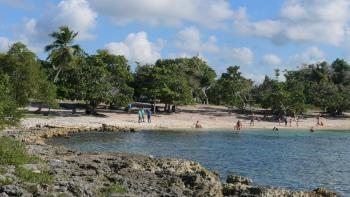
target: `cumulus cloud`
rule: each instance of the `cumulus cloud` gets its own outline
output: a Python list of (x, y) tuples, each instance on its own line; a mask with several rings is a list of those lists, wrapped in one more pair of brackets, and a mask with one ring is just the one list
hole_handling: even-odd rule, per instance
[(0, 52), (7, 51), (10, 45), (11, 44), (9, 39), (5, 37), (0, 37)]
[(233, 61), (234, 64), (238, 63), (244, 65), (248, 65), (253, 63), (254, 59), (254, 55), (251, 49), (250, 49), (246, 47), (242, 47), (240, 48), (229, 48), (223, 49), (223, 53), (224, 57), (228, 60)]
[(21, 32), (19, 36), (20, 40), (28, 44), (33, 48), (40, 48), (50, 40), (48, 34), (52, 33), (52, 32), (57, 30), (59, 26), (66, 25), (70, 27), (74, 31), (79, 32), (78, 37), (79, 40), (86, 40), (93, 39), (94, 35), (90, 32), (95, 26), (97, 15), (90, 7), (88, 2), (85, 0), (62, 0), (56, 5), (48, 9), (47, 13), (41, 17), (37, 19), (32, 18), (28, 18), (24, 20), (24, 27), (17, 31)]
[(265, 54), (262, 59), (262, 64), (269, 66), (279, 66), (282, 62), (282, 61), (277, 55), (273, 54)]
[(147, 33), (145, 32), (139, 32), (137, 33), (132, 33), (128, 35), (124, 42), (113, 42), (106, 44), (105, 48), (111, 52), (113, 54), (118, 55), (122, 55), (126, 56), (128, 60), (132, 63), (137, 62), (139, 62), (143, 64), (151, 64), (155, 63), (155, 61), (161, 58), (161, 55), (162, 43), (153, 43), (148, 40)]
[(274, 42), (280, 44), (291, 41), (298, 42), (308, 42), (323, 43), (335, 45), (339, 45), (345, 40), (348, 35), (348, 31), (349, 27), (348, 23), (349, 19), (349, 11), (350, 1), (346, 0), (287, 0), (280, 11), (280, 16), (276, 19), (270, 19), (259, 21), (250, 21), (248, 17), (246, 17), (240, 20), (236, 20), (235, 25), (236, 32), (241, 34), (269, 38)]
[(193, 27), (188, 27), (181, 31), (177, 34), (174, 40), (174, 46), (178, 49), (182, 51), (182, 53), (197, 54), (203, 53), (204, 52), (208, 52), (212, 53), (219, 52), (219, 49), (216, 42), (217, 42), (217, 38), (213, 35), (209, 37), (207, 41), (203, 41), (201, 37), (202, 37), (200, 32), (197, 28)]
[(139, 22), (154, 25), (178, 26), (185, 22), (191, 22), (213, 28), (222, 27), (224, 21), (234, 18), (238, 18), (242, 17), (242, 10), (235, 11), (231, 10), (229, 0), (175, 0), (177, 1), (169, 0), (127, 0), (129, 1), (121, 0), (89, 0), (91, 6), (101, 14), (112, 17), (116, 23), (121, 25), (133, 22)]
[(299, 66), (305, 64), (309, 64), (324, 61), (325, 59), (325, 52), (324, 52), (320, 49), (317, 47), (311, 47), (307, 49), (307, 50), (300, 54), (298, 54), (291, 56), (291, 64)]

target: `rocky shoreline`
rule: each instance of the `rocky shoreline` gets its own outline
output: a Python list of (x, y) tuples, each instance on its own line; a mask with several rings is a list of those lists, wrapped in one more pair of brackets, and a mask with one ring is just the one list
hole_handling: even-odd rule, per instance
[(13, 196), (57, 196), (61, 197), (68, 196), (252, 196), (293, 196), (297, 197), (336, 196), (334, 192), (328, 191), (324, 189), (318, 189), (308, 192), (295, 192), (283, 189), (254, 186), (251, 180), (247, 178), (232, 175), (227, 177), (226, 183), (222, 183), (217, 173), (209, 171), (196, 162), (174, 159), (162, 159), (139, 155), (119, 153), (113, 153), (109, 154), (101, 153), (83, 153), (67, 149), (63, 147), (55, 147), (45, 144), (45, 139), (54, 136), (65, 136), (72, 132), (97, 131), (117, 131), (134, 132), (135, 128), (124, 128), (106, 125), (102, 125), (102, 128), (53, 128), (48, 126), (23, 130), (14, 130), (0, 133), (0, 136), (9, 136), (25, 143), (29, 154), (38, 156), (46, 162), (45, 165), (41, 164), (27, 164), (24, 167), (35, 172), (39, 172), (45, 169), (53, 176), (53, 180), (52, 184), (39, 184), (27, 183), (19, 180), (14, 173), (14, 166), (0, 166), (6, 169), (6, 172), (0, 176), (0, 180), (7, 178), (13, 180), (10, 185), (0, 186), (0, 197)]

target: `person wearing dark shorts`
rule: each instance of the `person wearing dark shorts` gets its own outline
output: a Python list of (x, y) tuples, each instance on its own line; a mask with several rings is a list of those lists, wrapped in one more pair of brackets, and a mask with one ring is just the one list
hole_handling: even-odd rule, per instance
[(152, 114), (151, 110), (147, 110), (149, 109), (146, 110), (148, 123), (151, 123), (151, 118)]

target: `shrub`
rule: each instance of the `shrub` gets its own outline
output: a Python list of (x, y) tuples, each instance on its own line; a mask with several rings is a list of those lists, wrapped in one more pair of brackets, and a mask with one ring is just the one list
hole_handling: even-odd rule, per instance
[(53, 177), (47, 172), (43, 172), (39, 173), (33, 172), (22, 167), (17, 167), (16, 169), (16, 173), (17, 177), (21, 179), (23, 181), (31, 183), (46, 184), (51, 184), (53, 180)]
[(99, 195), (102, 196), (109, 196), (111, 194), (117, 193), (122, 194), (127, 192), (127, 191), (124, 187), (119, 184), (114, 184), (107, 187), (104, 187), (99, 190)]
[(0, 140), (0, 164), (10, 165), (14, 165), (16, 166), (28, 163), (37, 163), (41, 161), (38, 157), (31, 156), (27, 154), (25, 146), (26, 145), (20, 142), (19, 142), (12, 138), (8, 137), (1, 137)]

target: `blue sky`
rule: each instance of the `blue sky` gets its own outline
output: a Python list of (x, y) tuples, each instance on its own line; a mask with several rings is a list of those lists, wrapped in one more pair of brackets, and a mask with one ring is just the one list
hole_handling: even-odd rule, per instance
[(42, 48), (53, 40), (47, 35), (62, 25), (68, 25), (74, 30), (79, 32), (78, 42), (89, 53), (93, 53), (98, 49), (106, 48), (112, 53), (126, 56), (132, 65), (135, 61), (150, 65), (160, 58), (190, 57), (196, 55), (202, 56), (220, 75), (229, 65), (239, 65), (244, 75), (257, 81), (261, 81), (265, 74), (272, 75), (274, 68), (287, 69), (294, 69), (305, 63), (313, 63), (325, 60), (331, 62), (336, 58), (343, 58), (348, 60), (350, 56), (349, 0), (237, 0), (233, 1), (219, 0), (111, 0), (0, 0), (0, 51), (6, 51), (11, 43), (19, 41), (23, 42), (41, 58), (47, 58)]

